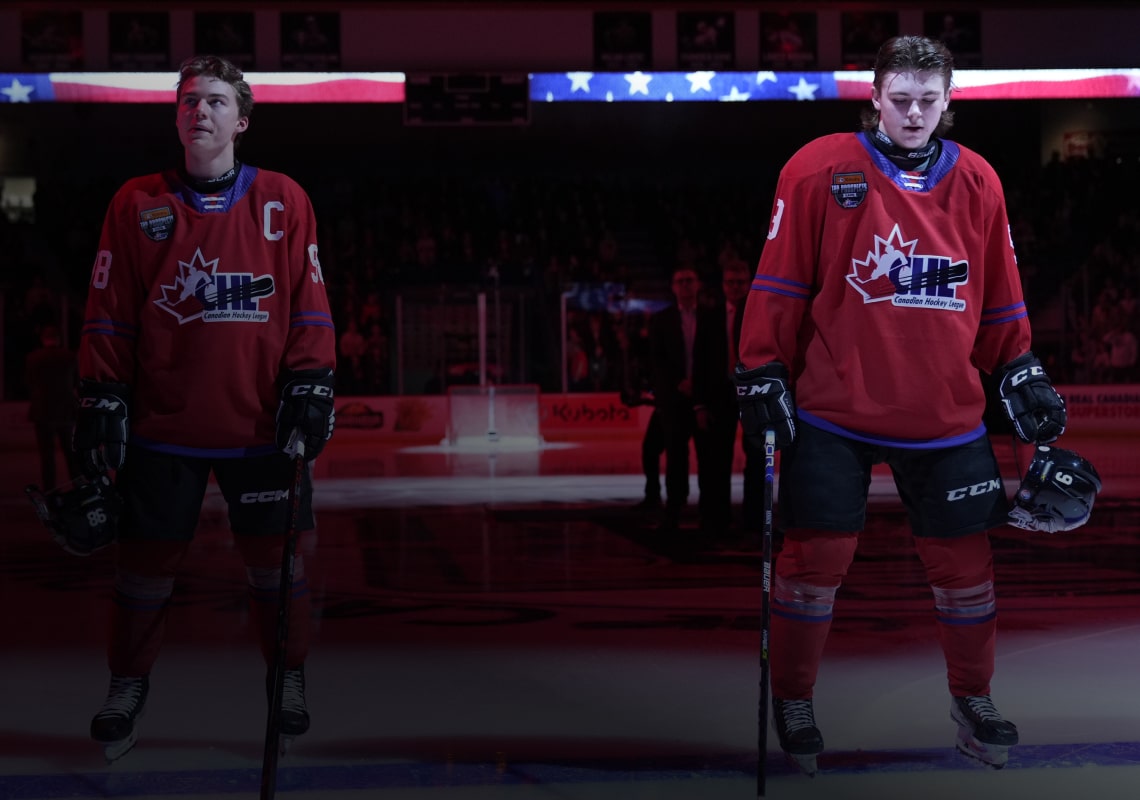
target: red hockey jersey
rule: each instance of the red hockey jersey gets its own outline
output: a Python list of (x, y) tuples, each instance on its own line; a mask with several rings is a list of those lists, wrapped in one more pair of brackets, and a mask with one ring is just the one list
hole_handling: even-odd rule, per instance
[(768, 234), (745, 311), (740, 347), (741, 362), (750, 369), (776, 360), (790, 367), (801, 420), (872, 442), (917, 447), (944, 446), (982, 436), (985, 395), (977, 369), (990, 372), (1030, 349), (1030, 333), (1001, 184), (991, 166), (978, 154), (947, 140), (936, 163), (924, 173), (901, 171), (861, 134), (834, 134), (812, 141), (792, 156), (780, 174)]
[(317, 250), (316, 221), (309, 198), (296, 182), (284, 175), (243, 165), (230, 189), (213, 194), (195, 192), (170, 171), (131, 179), (117, 192), (108, 208), (90, 283), (79, 353), (82, 378), (125, 383), (132, 388), (129, 411), (131, 442), (149, 448), (195, 456), (237, 457), (272, 452), (279, 393), (277, 378), (283, 369), (332, 368), (335, 364), (335, 335)]

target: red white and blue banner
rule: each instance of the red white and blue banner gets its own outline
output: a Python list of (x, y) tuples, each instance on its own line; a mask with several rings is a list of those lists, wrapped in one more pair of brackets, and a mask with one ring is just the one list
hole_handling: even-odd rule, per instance
[[(529, 74), (531, 102), (719, 102), (857, 100), (869, 99), (872, 71), (739, 71), (637, 72), (570, 72)], [(954, 72), (954, 100), (1088, 99), (1140, 97), (1140, 69), (961, 70)], [(0, 103), (79, 102), (104, 103), (171, 103), (178, 75), (168, 72), (62, 72), (58, 73), (0, 73)], [(399, 103), (405, 100), (405, 74), (400, 72), (246, 72), (258, 103)]]
[[(631, 101), (668, 102), (698, 101), (715, 102), (854, 100), (869, 100), (873, 71), (858, 71), (660, 72), (597, 73), (589, 72), (535, 73), (530, 76), (530, 98), (532, 102), (627, 102)], [(954, 99), (994, 100), (1140, 97), (1140, 69), (1050, 69), (1046, 70), (957, 70), (953, 75)]]
[[(0, 73), (0, 103), (70, 102), (75, 103), (174, 103), (178, 76), (176, 72), (67, 72), (63, 73)], [(400, 103), (404, 101), (405, 74), (400, 72), (245, 72), (257, 103)]]

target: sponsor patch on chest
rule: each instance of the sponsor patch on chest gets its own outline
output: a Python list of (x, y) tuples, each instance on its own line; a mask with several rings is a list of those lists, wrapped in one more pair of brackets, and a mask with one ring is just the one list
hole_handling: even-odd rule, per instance
[(850, 172), (833, 174), (831, 185), (831, 193), (838, 204), (845, 209), (854, 209), (863, 203), (868, 191), (868, 185), (864, 173), (860, 172)]
[(139, 213), (139, 220), (140, 228), (147, 237), (153, 241), (162, 241), (168, 239), (172, 232), (175, 224), (175, 217), (169, 205), (162, 207), (144, 210)]

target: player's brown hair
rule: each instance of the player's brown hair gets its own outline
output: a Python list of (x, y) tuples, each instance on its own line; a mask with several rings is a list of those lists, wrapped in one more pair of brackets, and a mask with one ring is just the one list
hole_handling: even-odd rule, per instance
[[(906, 35), (889, 38), (879, 49), (874, 66), (873, 86), (880, 92), (884, 78), (888, 73), (933, 72), (943, 76), (947, 90), (952, 89), (952, 76), (954, 65), (953, 55), (942, 42), (921, 36)], [(862, 123), (864, 131), (871, 132), (879, 127), (880, 113), (872, 106), (862, 111)], [(935, 131), (934, 136), (944, 136), (954, 124), (954, 112), (947, 109), (943, 111), (940, 122)]]
[[(254, 100), (251, 88), (245, 80), (242, 70), (226, 59), (211, 55), (196, 55), (185, 60), (180, 66), (176, 97), (180, 102), (183, 84), (192, 78), (203, 75), (223, 81), (233, 87), (240, 116), (249, 117), (252, 113)], [(235, 138), (235, 144), (240, 141), (242, 133)]]

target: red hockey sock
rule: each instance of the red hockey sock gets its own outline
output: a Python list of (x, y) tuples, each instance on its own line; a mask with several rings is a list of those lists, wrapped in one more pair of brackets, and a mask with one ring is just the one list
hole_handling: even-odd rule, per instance
[(126, 540), (120, 542), (110, 624), (107, 658), (111, 674), (136, 677), (149, 674), (158, 656), (161, 647), (168, 604), (173, 591), (176, 571), (189, 545), (184, 542), (142, 542)]
[(835, 595), (853, 559), (857, 542), (855, 533), (806, 530), (787, 530), (784, 546), (776, 560), (776, 574), (773, 586), (771, 629), (771, 676), (773, 696), (783, 699), (804, 699), (812, 696), (820, 662), (830, 628)]
[[(237, 536), (235, 539), (245, 561), (249, 583), (251, 610), (261, 649), (267, 664), (271, 663), (276, 649), (283, 541), (280, 537), (260, 536)], [(308, 653), (311, 636), (312, 603), (304, 570), (303, 557), (298, 553), (294, 560), (294, 571), (290, 601), (285, 661), (286, 668), (295, 668), (303, 664)]]
[(933, 590), (938, 631), (947, 666), (949, 688), (953, 696), (988, 695), (994, 669), (996, 637), (996, 601), (993, 583), (994, 576), (992, 554), (988, 536), (985, 532), (947, 539), (916, 538), (916, 549), (926, 569), (928, 580)]

